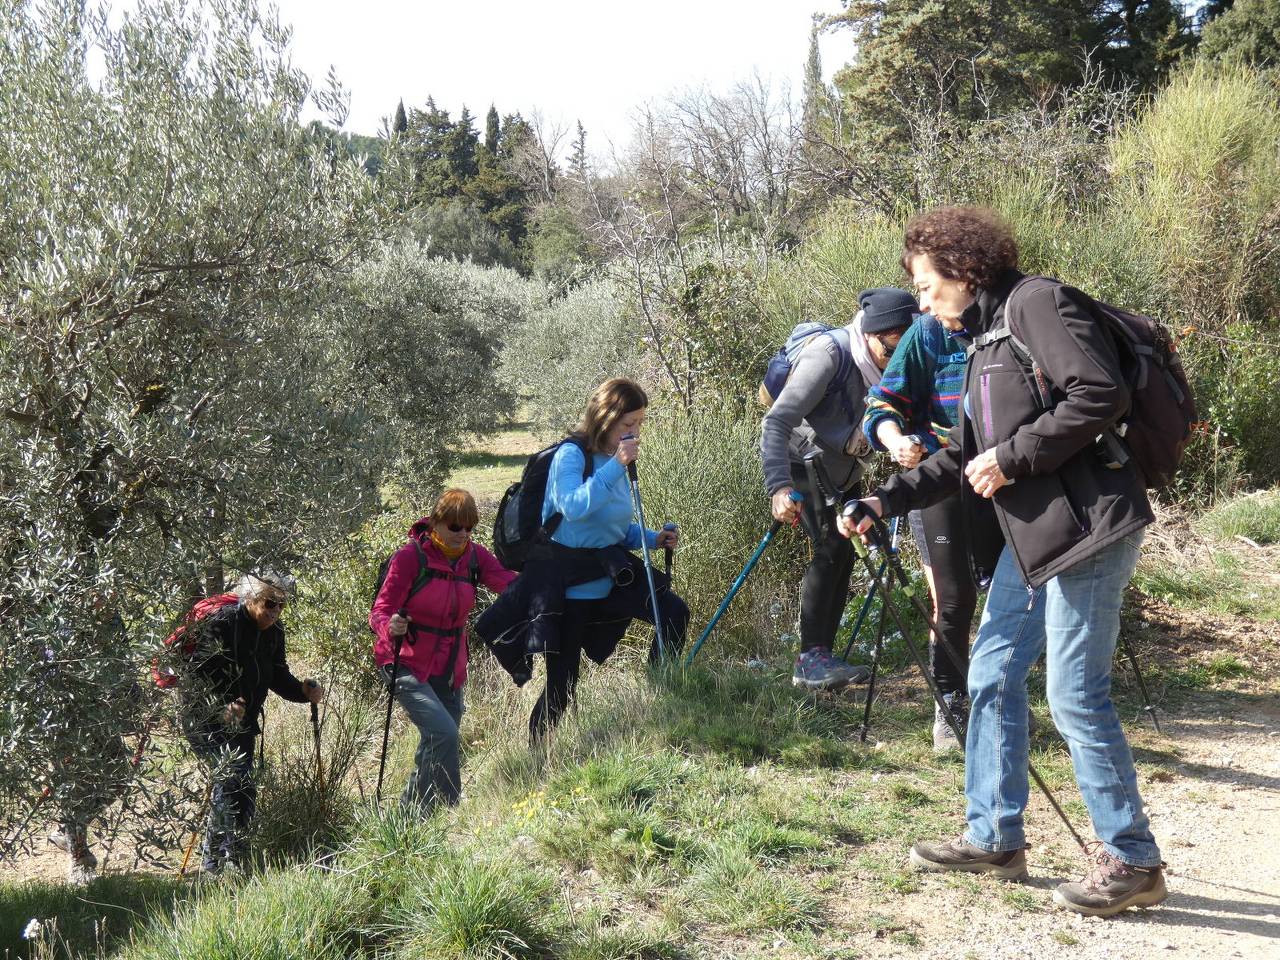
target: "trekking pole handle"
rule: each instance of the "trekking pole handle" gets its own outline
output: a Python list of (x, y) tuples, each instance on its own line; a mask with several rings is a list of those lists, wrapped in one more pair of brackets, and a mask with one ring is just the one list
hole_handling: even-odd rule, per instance
[[(309, 701), (310, 708), (311, 720), (313, 724), (319, 723), (318, 705), (313, 701)], [(320, 685), (313, 679), (308, 679), (303, 682), (304, 687), (308, 689), (314, 689)]]
[[(627, 471), (629, 479), (634, 482), (638, 481), (638, 471), (635, 459), (634, 460), (627, 464)], [(628, 433), (621, 438), (621, 440), (631, 440), (636, 439), (634, 434)]]
[[(860, 500), (851, 500), (844, 505), (842, 513), (845, 518), (856, 522), (868, 517), (872, 522), (872, 526), (867, 532), (874, 546), (883, 548), (889, 540), (885, 535), (885, 525), (883, 519), (875, 514)], [(853, 539), (857, 539), (856, 535)]]

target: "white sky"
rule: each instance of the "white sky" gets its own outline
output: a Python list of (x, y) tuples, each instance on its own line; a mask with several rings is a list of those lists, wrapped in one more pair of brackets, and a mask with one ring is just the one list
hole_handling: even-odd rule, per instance
[[(800, 95), (812, 13), (839, 11), (839, 0), (644, 0), (638, 3), (577, 0), (493, 0), (477, 5), (457, 0), (367, 0), (362, 4), (324, 0), (276, 0), (283, 21), (294, 25), (294, 61), (319, 83), (331, 65), (350, 94), (350, 114), (344, 129), (356, 133), (377, 134), (383, 117), (391, 116), (400, 97), (408, 107), (421, 106), (429, 94), (455, 118), (465, 102), (481, 130), (490, 102), (503, 114), (518, 111), (527, 116), (537, 107), (548, 120), (570, 127), (581, 118), (592, 154), (605, 153), (609, 139), (621, 146), (629, 139), (631, 111), (639, 104), (696, 85), (724, 91), (756, 70), (776, 86), (788, 82), (795, 97)], [(852, 47), (848, 32), (821, 39), (826, 76), (850, 58)]]

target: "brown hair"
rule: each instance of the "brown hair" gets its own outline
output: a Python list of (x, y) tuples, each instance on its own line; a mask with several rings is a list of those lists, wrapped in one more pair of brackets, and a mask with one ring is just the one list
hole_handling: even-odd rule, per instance
[(478, 521), (478, 510), (473, 497), (468, 491), (458, 488), (450, 488), (440, 495), (431, 515), (432, 525), (439, 523), (448, 524), (452, 523), (467, 527), (474, 527)]
[(911, 258), (927, 253), (937, 272), (946, 279), (964, 282), (973, 292), (994, 287), (1002, 274), (1018, 266), (1018, 250), (1011, 228), (994, 210), (978, 206), (943, 206), (916, 215), (907, 224), (901, 261), (904, 270), (911, 276)]
[(593, 452), (602, 451), (610, 432), (623, 416), (648, 407), (648, 396), (640, 385), (629, 379), (620, 377), (611, 379), (599, 385), (590, 397), (575, 433), (584, 440), (589, 451)]

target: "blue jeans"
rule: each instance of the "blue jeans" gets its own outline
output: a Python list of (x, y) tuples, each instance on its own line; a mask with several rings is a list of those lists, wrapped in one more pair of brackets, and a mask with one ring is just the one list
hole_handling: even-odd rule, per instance
[(1009, 547), (1003, 548), (971, 655), (968, 679), (971, 706), (966, 745), (967, 842), (991, 852), (1025, 847), (1023, 816), (1028, 797), (1027, 675), (1044, 652), (1048, 701), (1055, 723), (1070, 749), (1075, 775), (1096, 834), (1110, 853), (1132, 866), (1156, 866), (1162, 861), (1139, 795), (1133, 759), (1110, 695), (1112, 659), (1119, 631), (1122, 596), (1136, 566), (1143, 536), (1141, 531), (1103, 549), (1031, 592), (1018, 572)]
[(420, 738), (415, 754), (415, 768), (409, 777), (401, 799), (401, 808), (428, 811), (438, 803), (454, 806), (460, 798), (460, 747), (459, 726), (464, 709), (462, 693), (449, 687), (447, 683), (439, 679), (421, 682), (403, 666), (397, 674), (395, 696), (418, 730)]

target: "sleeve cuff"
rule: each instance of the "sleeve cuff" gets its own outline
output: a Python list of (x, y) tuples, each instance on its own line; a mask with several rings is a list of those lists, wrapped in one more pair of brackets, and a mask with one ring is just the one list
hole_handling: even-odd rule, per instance
[(995, 459), (1006, 480), (1013, 480), (1025, 474), (1027, 471), (1019, 468), (1019, 462), (1013, 453), (1011, 441), (1005, 441), (995, 447)]

